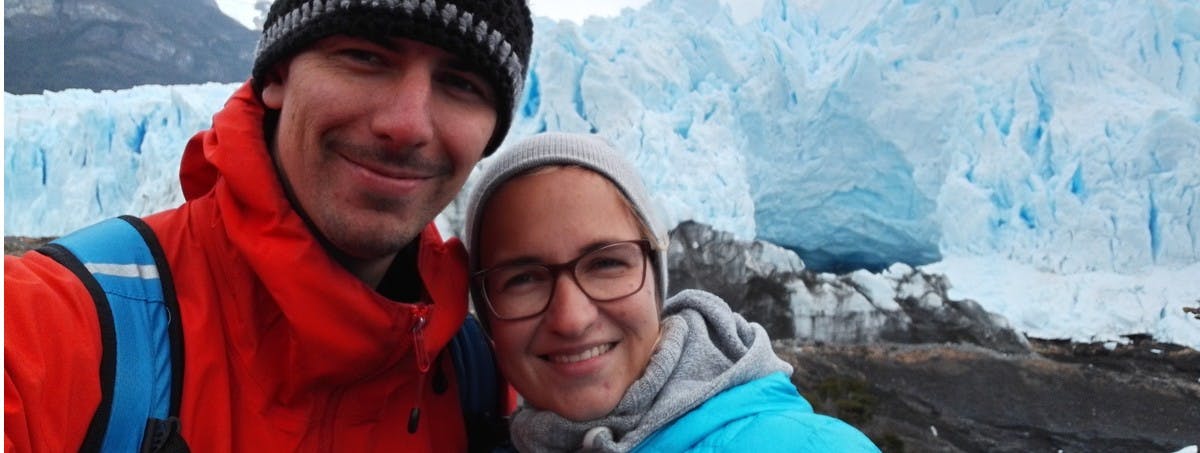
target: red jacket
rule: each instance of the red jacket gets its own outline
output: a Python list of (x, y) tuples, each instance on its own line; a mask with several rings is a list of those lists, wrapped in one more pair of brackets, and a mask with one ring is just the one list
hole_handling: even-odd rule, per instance
[[(465, 451), (466, 441), (451, 361), (438, 355), (460, 325), (467, 310), (465, 252), (456, 238), (444, 243), (431, 223), (419, 237), (418, 265), (428, 300), (402, 304), (384, 298), (332, 260), (292, 208), (279, 183), (262, 135), (263, 107), (248, 84), (241, 87), (214, 118), (212, 129), (193, 136), (182, 157), (181, 180), (187, 202), (178, 208), (145, 218), (160, 239), (173, 276), (181, 313), (186, 355), (181, 412), (182, 434), (193, 451)], [(30, 252), (21, 258), (5, 257), (5, 451), (77, 451), (99, 400), (100, 333), (94, 303), (82, 284), (69, 271), (42, 254)], [(452, 384), (440, 394), (433, 391), (434, 368), (441, 367)], [(408, 434), (409, 414), (413, 407), (421, 407), (417, 433)], [(427, 374), (418, 371), (419, 356), (435, 361)], [(414, 318), (423, 315), (429, 322), (414, 334)]]

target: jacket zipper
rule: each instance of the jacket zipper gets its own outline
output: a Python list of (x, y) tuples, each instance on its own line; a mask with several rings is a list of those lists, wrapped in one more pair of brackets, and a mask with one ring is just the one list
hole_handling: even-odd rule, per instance
[(413, 307), (412, 347), (418, 369), (418, 375), (414, 405), (410, 411), (407, 429), (410, 434), (416, 433), (419, 426), (420, 416), (420, 409), (425, 381), (427, 373), (431, 367), (431, 361), (425, 345), (424, 331), (429, 320), (431, 309), (429, 304), (418, 304)]
[[(413, 326), (411, 330), (413, 351), (418, 369), (418, 375), (414, 405), (410, 411), (407, 431), (411, 434), (416, 432), (419, 426), (420, 416), (420, 408), (426, 376), (431, 367), (431, 360), (425, 345), (425, 328), (428, 324), (431, 314), (430, 303), (414, 305), (412, 311)], [(328, 398), (321, 417), (322, 424), (319, 436), (320, 440), (318, 450), (324, 452), (334, 451), (333, 444), (337, 410), (346, 388), (338, 388)]]

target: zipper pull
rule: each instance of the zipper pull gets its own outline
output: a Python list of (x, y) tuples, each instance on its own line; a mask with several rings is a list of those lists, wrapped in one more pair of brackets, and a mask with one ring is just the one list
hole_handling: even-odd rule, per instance
[(413, 407), (410, 411), (408, 423), (407, 428), (409, 434), (414, 434), (417, 430), (420, 418), (420, 411), (419, 407)]
[(426, 375), (432, 365), (428, 352), (425, 347), (424, 334), (423, 330), (428, 322), (428, 305), (418, 305), (414, 310), (415, 319), (412, 330), (413, 339), (412, 344), (419, 372), (416, 390), (415, 405), (410, 411), (407, 429), (410, 434), (416, 433), (420, 419), (420, 407)]
[(428, 372), (431, 366), (431, 361), (425, 345), (423, 330), (428, 322), (428, 308), (422, 304), (416, 311), (416, 318), (412, 330), (413, 340), (412, 344), (419, 370), (422, 374)]

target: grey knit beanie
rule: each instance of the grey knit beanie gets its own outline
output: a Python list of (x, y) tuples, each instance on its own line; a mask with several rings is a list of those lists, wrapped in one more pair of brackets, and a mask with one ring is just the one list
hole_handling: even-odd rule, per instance
[[(487, 161), (470, 193), (462, 235), (462, 239), (469, 252), (470, 273), (480, 271), (478, 243), (482, 210), (495, 191), (508, 181), (538, 167), (557, 165), (574, 165), (594, 171), (612, 181), (630, 203), (642, 223), (653, 235), (651, 246), (655, 253), (651, 256), (657, 277), (657, 296), (660, 304), (666, 299), (668, 278), (667, 257), (669, 231), (651, 199), (638, 172), (627, 159), (606, 140), (596, 135), (560, 133), (546, 133), (527, 138), (498, 153)], [(473, 300), (481, 301), (480, 289), (472, 281), (471, 292)], [(487, 312), (476, 307), (476, 314)]]
[(276, 64), (303, 50), (319, 40), (332, 35), (344, 35), (373, 38), (404, 37), (439, 47), (460, 57), (465, 61), (476, 65), (493, 86), (497, 97), (497, 124), (483, 155), (491, 154), (507, 135), (516, 103), (520, 99), (531, 50), (533, 29), (531, 14), (525, 0), (276, 0), (269, 10), (257, 48), (252, 75), (256, 92), (261, 93), (264, 76)]

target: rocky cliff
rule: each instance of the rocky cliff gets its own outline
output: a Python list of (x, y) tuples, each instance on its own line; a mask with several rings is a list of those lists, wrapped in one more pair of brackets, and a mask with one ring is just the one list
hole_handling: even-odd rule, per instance
[(722, 297), (736, 310), (764, 324), (773, 339), (800, 339), (812, 342), (847, 344), (868, 344), (882, 341), (914, 344), (931, 343), (967, 343), (1006, 353), (1024, 353), (1030, 350), (1027, 340), (1012, 329), (1003, 317), (987, 312), (974, 300), (951, 300), (946, 294), (950, 284), (943, 276), (928, 274), (899, 263), (878, 274), (862, 271), (839, 275), (807, 271), (799, 257), (789, 251), (768, 243), (739, 241), (728, 234), (694, 222), (684, 222), (672, 231), (669, 253), (671, 293), (687, 288), (704, 289)]
[(143, 84), (184, 84), (210, 82), (240, 82), (249, 77), (257, 33), (242, 26), (219, 10), (214, 0), (5, 0), (4, 49), (5, 92), (17, 94), (40, 93), (44, 90), (57, 91), (69, 88), (106, 89), (121, 89)]

